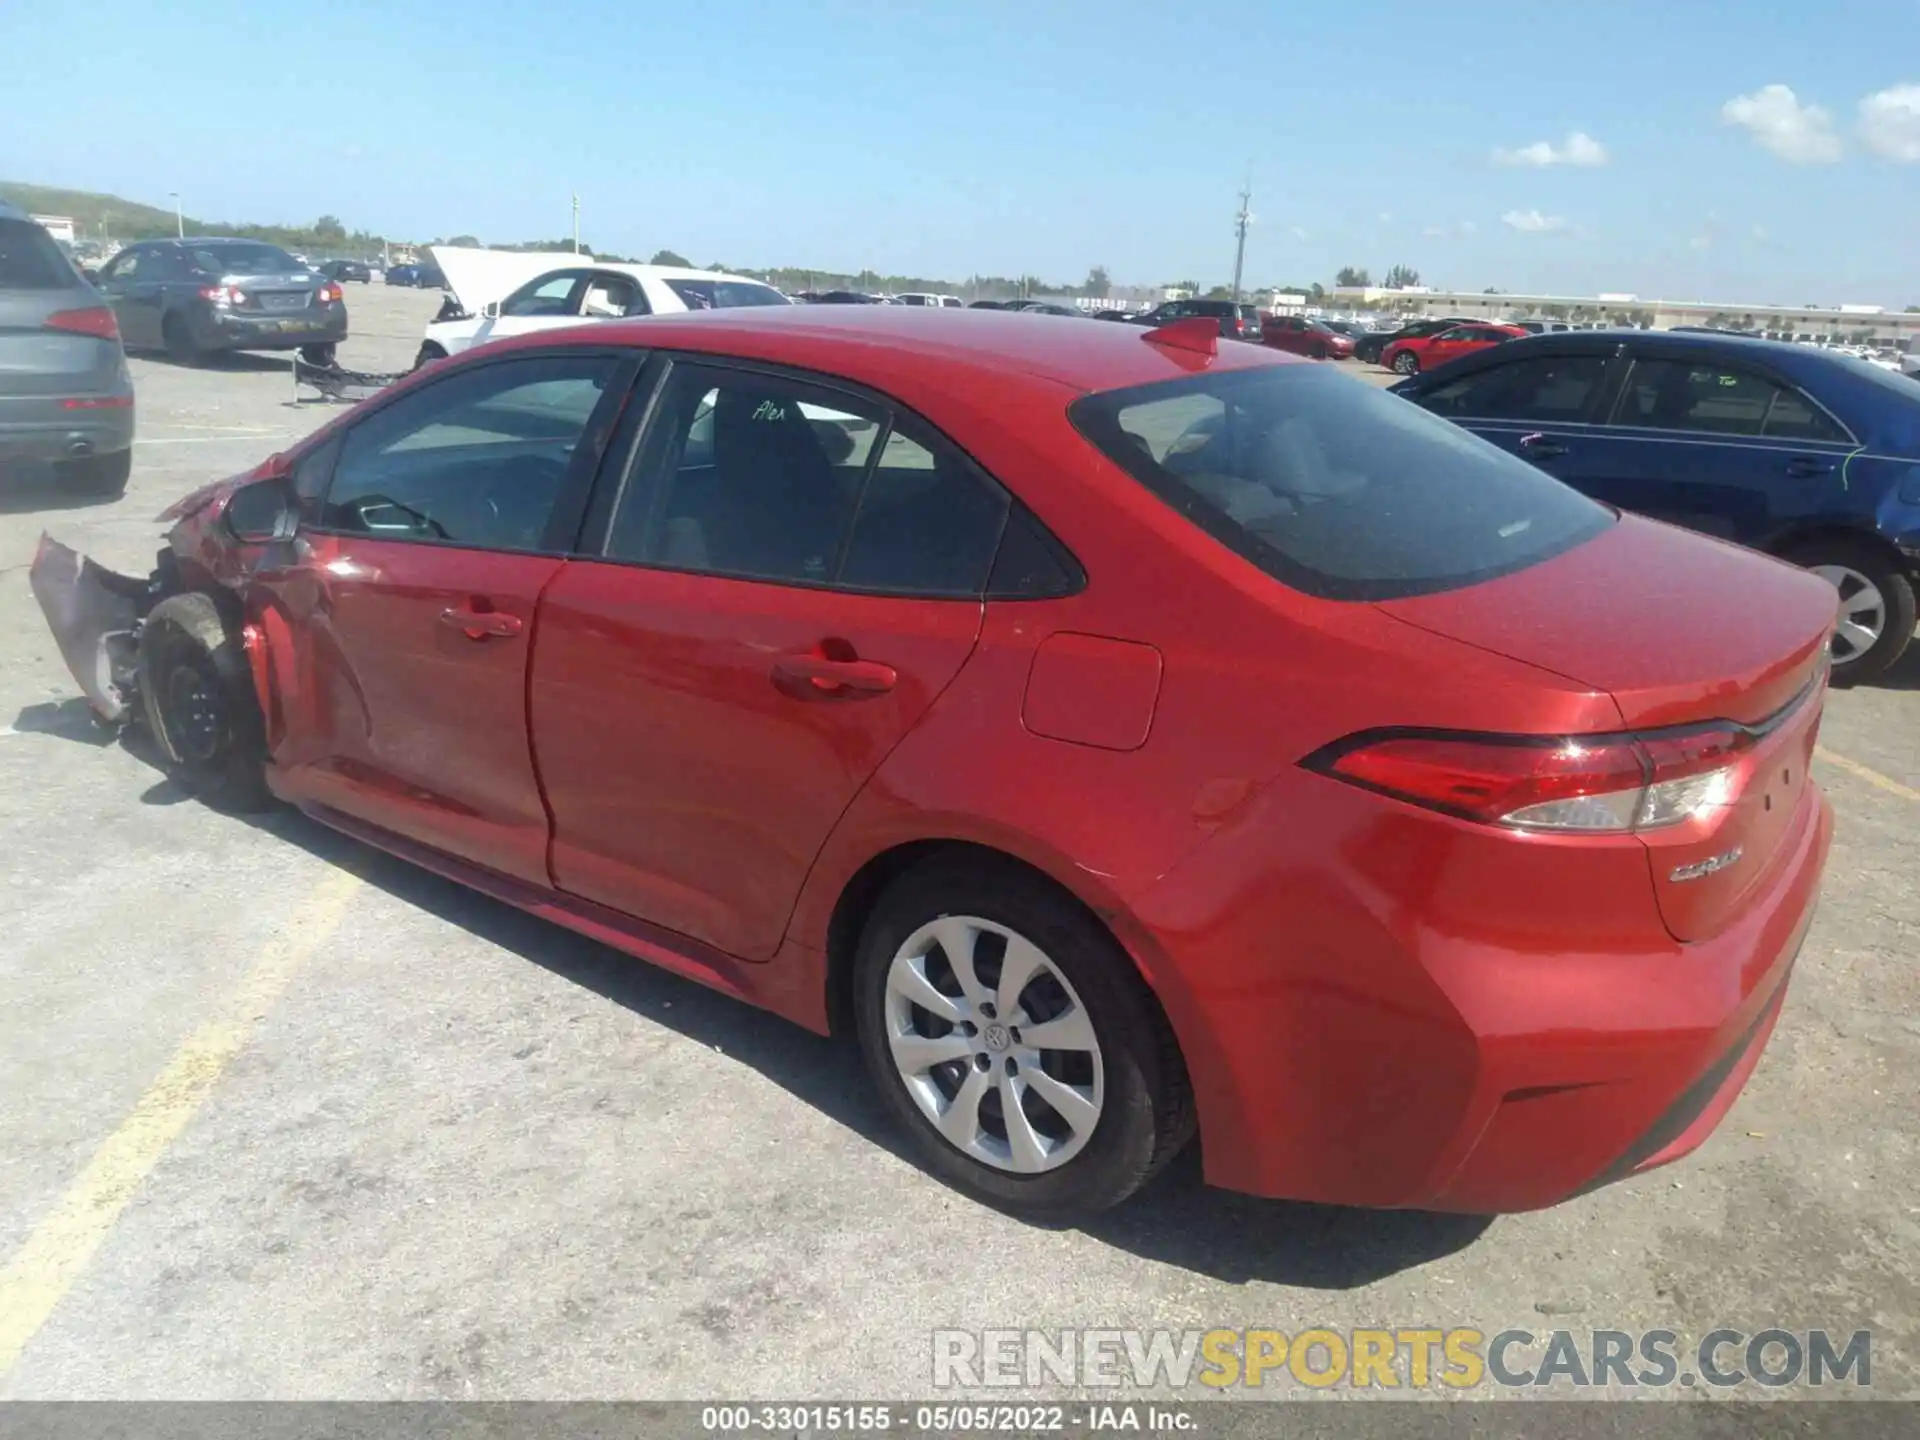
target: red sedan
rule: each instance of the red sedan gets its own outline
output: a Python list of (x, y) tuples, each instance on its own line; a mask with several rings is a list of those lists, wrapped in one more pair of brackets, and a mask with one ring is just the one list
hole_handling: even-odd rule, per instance
[(1355, 347), (1355, 341), (1318, 320), (1301, 316), (1275, 316), (1267, 316), (1262, 323), (1262, 341), (1268, 347), (1319, 360), (1352, 358)]
[(1385, 348), (1381, 358), (1382, 365), (1402, 375), (1412, 375), (1428, 370), (1464, 355), (1528, 334), (1518, 326), (1486, 323), (1468, 323), (1459, 325), (1430, 336), (1398, 340)]
[(1542, 1206), (1687, 1153), (1711, 1131), (1760, 1058), (1815, 903), (1832, 822), (1809, 771), (1837, 602), (1827, 582), (1769, 559), (1604, 508), (1442, 419), (1332, 369), (1221, 341), (1211, 318), (1144, 331), (1008, 313), (796, 306), (648, 318), (494, 344), (412, 375), (246, 475), (187, 497), (151, 587), (106, 577), (48, 541), (32, 580), (81, 685), (108, 719), (138, 701), (181, 782), (223, 806), (285, 800), (330, 826), (815, 1030), (856, 1035), (879, 1096), (933, 1171), (972, 1194), (1039, 1214), (1095, 1210), (1128, 1196), (1199, 1132), (1211, 1182), (1270, 1197), (1487, 1212)]

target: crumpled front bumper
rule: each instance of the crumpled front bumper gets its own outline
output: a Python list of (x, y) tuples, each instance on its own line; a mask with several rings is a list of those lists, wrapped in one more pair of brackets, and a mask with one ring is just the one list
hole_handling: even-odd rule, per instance
[(107, 570), (43, 533), (29, 575), (31, 588), (68, 667), (96, 714), (108, 722), (121, 723), (131, 718), (136, 704), (137, 633), (150, 591), (149, 583)]

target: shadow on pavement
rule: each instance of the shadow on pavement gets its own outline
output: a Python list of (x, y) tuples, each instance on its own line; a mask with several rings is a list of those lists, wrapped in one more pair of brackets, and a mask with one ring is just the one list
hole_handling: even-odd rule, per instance
[[(391, 896), (740, 1062), (869, 1142), (907, 1159), (913, 1157), (871, 1094), (867, 1076), (854, 1045), (821, 1037), (335, 832), (291, 808), (281, 807), (244, 819), (259, 830), (334, 865), (351, 869)], [(1492, 1222), (1486, 1217), (1361, 1210), (1255, 1199), (1205, 1187), (1196, 1144), (1141, 1194), (1115, 1211), (1072, 1227), (1110, 1246), (1146, 1259), (1237, 1283), (1252, 1281), (1328, 1289), (1354, 1288), (1455, 1252), (1471, 1244)], [(115, 741), (79, 700), (26, 707), (14, 727), (101, 747)], [(122, 733), (122, 748), (154, 769), (164, 771), (150, 738), (137, 729)], [(165, 774), (139, 798), (147, 804), (172, 805), (188, 798)]]

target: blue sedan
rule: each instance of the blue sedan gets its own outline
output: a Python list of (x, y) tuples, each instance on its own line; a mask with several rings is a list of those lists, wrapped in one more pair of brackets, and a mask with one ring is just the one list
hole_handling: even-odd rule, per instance
[(1806, 346), (1720, 335), (1627, 331), (1561, 332), (1515, 340), (1396, 384), (1393, 391), (1537, 465), (1593, 499), (1774, 554), (1823, 575), (1840, 593), (1840, 613), (1832, 645), (1836, 681), (1879, 677), (1900, 658), (1914, 638), (1916, 585), (1920, 583), (1920, 382), (1850, 357)]

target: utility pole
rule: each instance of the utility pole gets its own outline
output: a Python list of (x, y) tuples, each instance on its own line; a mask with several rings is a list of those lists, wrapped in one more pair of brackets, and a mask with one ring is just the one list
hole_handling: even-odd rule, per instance
[(573, 244), (573, 252), (576, 254), (580, 253), (579, 198), (576, 191), (572, 196), (571, 204), (572, 212)]
[(176, 215), (176, 238), (184, 238), (184, 226), (180, 196), (178, 192), (168, 192), (175, 203)]
[(1254, 218), (1250, 212), (1251, 189), (1250, 184), (1242, 188), (1239, 198), (1240, 202), (1235, 225), (1237, 241), (1232, 283), (1232, 299), (1235, 304), (1240, 302), (1245, 248), (1248, 229)]

